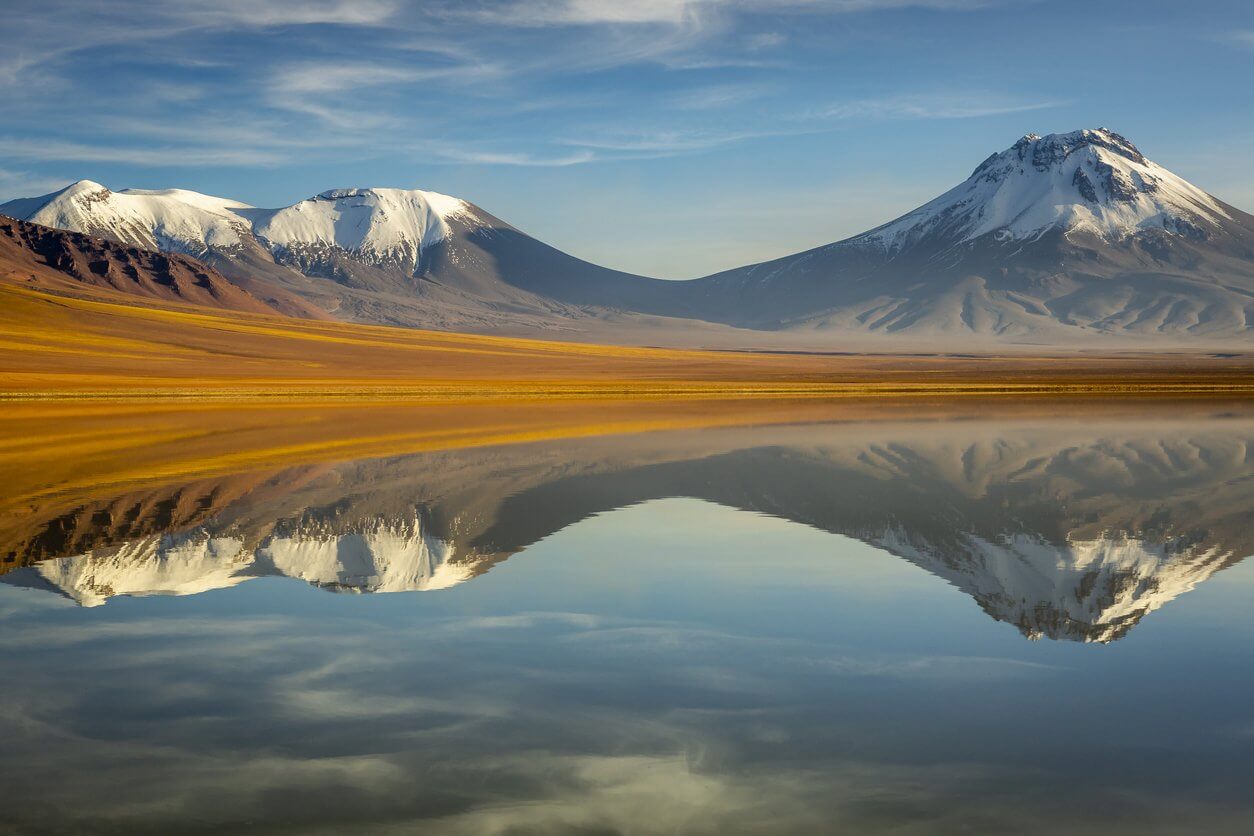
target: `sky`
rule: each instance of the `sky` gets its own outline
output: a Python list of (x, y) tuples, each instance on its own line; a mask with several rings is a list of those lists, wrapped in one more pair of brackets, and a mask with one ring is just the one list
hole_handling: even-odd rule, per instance
[(393, 0), (99, 0), (5, 0), (0, 38), (0, 200), (43, 194), (85, 177), (115, 188), (186, 188), (267, 207), (283, 206), (330, 188), (381, 186), (430, 189), (466, 199), (548, 243), (606, 266), (667, 278), (689, 278), (829, 243), (890, 220), (959, 183), (981, 160), (1027, 134), (1106, 126), (1127, 136), (1150, 158), (1241, 209), (1254, 209), (1254, 2), (1235, 0), (722, 0), (480, 0), (434, 3)]

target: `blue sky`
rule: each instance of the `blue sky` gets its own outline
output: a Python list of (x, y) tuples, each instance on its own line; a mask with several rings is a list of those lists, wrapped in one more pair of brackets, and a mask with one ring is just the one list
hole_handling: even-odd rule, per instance
[(1254, 5), (1246, 0), (1198, 2), (1068, 0), (531, 0), (427, 3), (374, 0), (172, 2), (8, 0), (1, 39), (0, 199), (39, 194), (84, 177), (116, 188), (177, 186), (275, 207), (329, 188), (371, 185), (434, 189), (468, 199), (535, 236), (592, 261), (657, 276), (691, 277), (837, 240), (899, 215), (961, 181), (986, 155), (1010, 146), (1020, 135), (1106, 126), (1125, 134), (1153, 159), (1240, 208), (1254, 210)]

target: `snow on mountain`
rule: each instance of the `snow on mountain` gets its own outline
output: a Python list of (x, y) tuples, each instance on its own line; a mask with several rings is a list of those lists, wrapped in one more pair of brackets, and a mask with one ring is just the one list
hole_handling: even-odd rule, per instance
[(250, 213), (254, 232), (279, 258), (302, 263), (316, 260), (328, 251), (339, 250), (366, 264), (399, 267), (411, 273), (416, 269), (422, 251), (450, 237), (448, 221), (453, 218), (466, 218), (472, 214), (468, 203), (455, 198), (433, 192), (387, 188), (331, 190), (282, 209)]
[(241, 209), (252, 209), (251, 205), (230, 199), (208, 195), (188, 190), (175, 188), (159, 190), (149, 190), (129, 188), (119, 191), (120, 195), (156, 198), (174, 201), (221, 216), (225, 216), (234, 210)]
[(1017, 240), (1038, 236), (1047, 229), (1082, 230), (1115, 240), (1148, 228), (1188, 234), (1198, 232), (1198, 220), (1214, 223), (1230, 217), (1222, 205), (1208, 194), (1146, 158), (1125, 138), (1104, 128), (1044, 136), (1026, 135), (1010, 148), (985, 160), (964, 183), (908, 214), (853, 240), (857, 242), (878, 242), (894, 252), (932, 235), (943, 234), (956, 244), (993, 233), (1001, 240)]
[(99, 236), (146, 248), (181, 252), (201, 256), (211, 252), (228, 255), (252, 238), (281, 260), (312, 262), (338, 251), (362, 263), (415, 269), (422, 251), (450, 236), (449, 221), (473, 216), (469, 203), (437, 192), (388, 188), (331, 190), (281, 209), (257, 209), (245, 203), (180, 189), (152, 190), (128, 189), (116, 192), (86, 179), (42, 198), (18, 200), (0, 206), (1, 211), (35, 223)]
[(1184, 543), (1150, 542), (1121, 534), (1055, 544), (1037, 535), (1019, 532), (1009, 533), (994, 541), (971, 534), (960, 534), (958, 543), (944, 549), (902, 529), (893, 529), (868, 540), (882, 549), (905, 558), (967, 592), (994, 618), (1017, 626), (1025, 636), (1102, 643), (1118, 640), (1144, 616), (1199, 585), (1226, 564), (1234, 556), (1214, 548), (1197, 548)]
[(1254, 312), (1254, 219), (1146, 158), (1129, 140), (1105, 128), (1040, 136), (1030, 134), (983, 161), (963, 183), (894, 221), (840, 242), (685, 282), (655, 280), (593, 265), (548, 246), (463, 200), (433, 192), (385, 188), (331, 190), (281, 209), (264, 209), (182, 190), (113, 192), (85, 180), (55, 194), (0, 205), (0, 211), (20, 219), (205, 258), (232, 281), (282, 289), (350, 321), (463, 331), (560, 334), (575, 333), (609, 342), (686, 342), (699, 338), (737, 346), (778, 341), (725, 328), (781, 332), (780, 345), (826, 347), (869, 336), (951, 347), (974, 339), (999, 343), (1105, 345), (1113, 338), (1140, 345), (1182, 342), (1216, 348), (1247, 339)]
[(451, 545), (425, 533), (418, 517), (400, 520), (376, 519), (352, 531), (336, 532), (325, 526), (306, 526), (289, 533), (272, 535), (252, 550), (238, 536), (214, 535), (201, 528), (181, 535), (155, 535), (111, 549), (44, 561), (5, 579), (11, 582), (52, 587), (86, 608), (102, 605), (115, 596), (191, 595), (232, 587), (251, 579), (270, 576), (296, 578), (323, 589), (339, 592), (375, 593), (447, 589), (473, 576), (474, 565), (455, 561)]
[(146, 249), (169, 251), (201, 256), (211, 249), (227, 251), (238, 247), (250, 233), (249, 226), (234, 210), (249, 208), (246, 204), (183, 190), (148, 191), (132, 190), (114, 192), (93, 181), (81, 180), (60, 191), (39, 199), (16, 201), (0, 206), (0, 211), (30, 222), (106, 238)]
[(695, 316), (742, 327), (835, 336), (858, 334), (933, 342), (978, 339), (1045, 344), (1095, 344), (1116, 336), (1144, 342), (1204, 341), (1213, 347), (1249, 337), (1248, 323), (1254, 315), (1254, 218), (1225, 204), (1153, 162), (1121, 135), (1103, 129), (1024, 137), (1009, 148), (986, 159), (963, 183), (906, 215), (860, 235), (804, 252), (698, 279), (686, 290)]

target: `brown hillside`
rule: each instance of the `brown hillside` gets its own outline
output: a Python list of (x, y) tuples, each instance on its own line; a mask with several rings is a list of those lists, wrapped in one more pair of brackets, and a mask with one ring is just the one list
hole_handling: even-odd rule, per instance
[(45, 290), (91, 296), (93, 289), (113, 291), (145, 299), (185, 303), (207, 308), (258, 313), (276, 313), (305, 318), (330, 319), (324, 311), (282, 290), (251, 284), (247, 290), (209, 266), (189, 256), (150, 251), (102, 239), (0, 216), (0, 274)]

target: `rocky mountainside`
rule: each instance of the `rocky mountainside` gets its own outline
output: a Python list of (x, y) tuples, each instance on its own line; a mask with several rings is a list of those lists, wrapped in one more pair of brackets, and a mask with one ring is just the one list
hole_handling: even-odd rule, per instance
[(1027, 137), (982, 162), (965, 182), (902, 217), (855, 237), (802, 253), (689, 281), (660, 281), (593, 265), (550, 247), (466, 201), (433, 192), (381, 188), (332, 190), (274, 211), (183, 190), (115, 192), (86, 180), (52, 194), (0, 205), (0, 212), (33, 222), (204, 259), (230, 278), (295, 294), (345, 320), (457, 330), (538, 334), (625, 341), (705, 340), (711, 344), (792, 344), (819, 347), (853, 339), (881, 338), (950, 347), (966, 343), (1203, 345), (1217, 347), (1250, 340), (1248, 322), (1254, 311), (1254, 219), (1151, 161), (1123, 136), (1101, 129)]
[(300, 298), (280, 290), (233, 282), (210, 266), (186, 255), (154, 251), (80, 233), (0, 217), (0, 275), (37, 288), (75, 294), (101, 290), (147, 299), (190, 304), (205, 307), (326, 319), (326, 314)]

